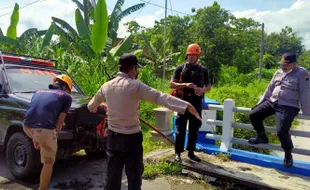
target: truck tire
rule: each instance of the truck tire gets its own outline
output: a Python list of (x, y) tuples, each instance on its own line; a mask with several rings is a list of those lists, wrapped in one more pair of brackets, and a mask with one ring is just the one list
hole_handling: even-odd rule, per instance
[(6, 158), (9, 169), (14, 176), (18, 179), (25, 180), (38, 176), (40, 174), (40, 170), (42, 166), (41, 162), (40, 161), (40, 155), (39, 151), (34, 148), (32, 140), (29, 138), (24, 134), (20, 132), (13, 134), (10, 138), (7, 144), (6, 151)]

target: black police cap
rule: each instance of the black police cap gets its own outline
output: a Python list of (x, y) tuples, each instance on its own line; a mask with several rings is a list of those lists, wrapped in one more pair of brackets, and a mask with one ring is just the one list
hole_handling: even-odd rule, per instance
[(120, 58), (119, 61), (119, 65), (127, 67), (132, 66), (137, 66), (141, 68), (142, 67), (138, 62), (138, 60), (136, 56), (132, 54), (128, 53), (124, 53)]
[(284, 53), (282, 56), (280, 63), (280, 64), (285, 63), (292, 63), (297, 61), (297, 57), (295, 53)]

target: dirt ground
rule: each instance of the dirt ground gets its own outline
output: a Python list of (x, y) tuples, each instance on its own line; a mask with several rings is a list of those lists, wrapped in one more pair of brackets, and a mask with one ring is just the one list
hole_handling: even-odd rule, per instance
[[(84, 155), (76, 155), (66, 160), (58, 160), (55, 165), (54, 170), (49, 189), (54, 190), (92, 190), (103, 189), (104, 185), (105, 172), (106, 166), (106, 159), (94, 160), (90, 160)], [(169, 176), (159, 177), (155, 179), (151, 180), (143, 180), (142, 189), (149, 190), (191, 190), (195, 190), (212, 189), (212, 187), (208, 185), (199, 183), (195, 180), (189, 178), (185, 178)], [(35, 179), (30, 182), (23, 182), (15, 179), (11, 174), (8, 169), (6, 165), (5, 159), (2, 154), (0, 157), (0, 190), (30, 190), (35, 188), (39, 181), (39, 179)], [(123, 175), (122, 190), (127, 190), (127, 181), (125, 175)]]
[(223, 161), (223, 160), (208, 154), (200, 154), (200, 157), (205, 161), (221, 168), (225, 172), (232, 174), (237, 177), (239, 177), (243, 179), (247, 179), (249, 181), (255, 181), (270, 185), (275, 188), (281, 189), (294, 190), (310, 190), (310, 177), (307, 177), (284, 172), (270, 168), (266, 168), (245, 163), (232, 161)]

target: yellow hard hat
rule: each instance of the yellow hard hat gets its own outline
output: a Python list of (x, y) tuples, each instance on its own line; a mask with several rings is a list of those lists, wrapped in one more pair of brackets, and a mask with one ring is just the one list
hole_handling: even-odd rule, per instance
[(67, 84), (69, 88), (70, 93), (72, 90), (72, 82), (71, 78), (67, 75), (63, 74), (59, 75), (58, 75), (53, 79), (53, 83), (54, 83), (58, 80), (60, 80)]

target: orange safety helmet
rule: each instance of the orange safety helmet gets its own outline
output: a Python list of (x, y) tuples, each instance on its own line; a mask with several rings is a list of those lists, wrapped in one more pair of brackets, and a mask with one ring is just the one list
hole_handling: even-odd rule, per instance
[(67, 84), (69, 88), (70, 94), (72, 90), (72, 82), (71, 78), (67, 75), (63, 74), (60, 75), (58, 75), (53, 79), (53, 83), (57, 82), (56, 81), (56, 80), (60, 80)]
[(201, 53), (201, 49), (199, 45), (197, 44), (190, 44), (187, 49), (186, 53), (187, 55), (190, 54), (200, 55)]

